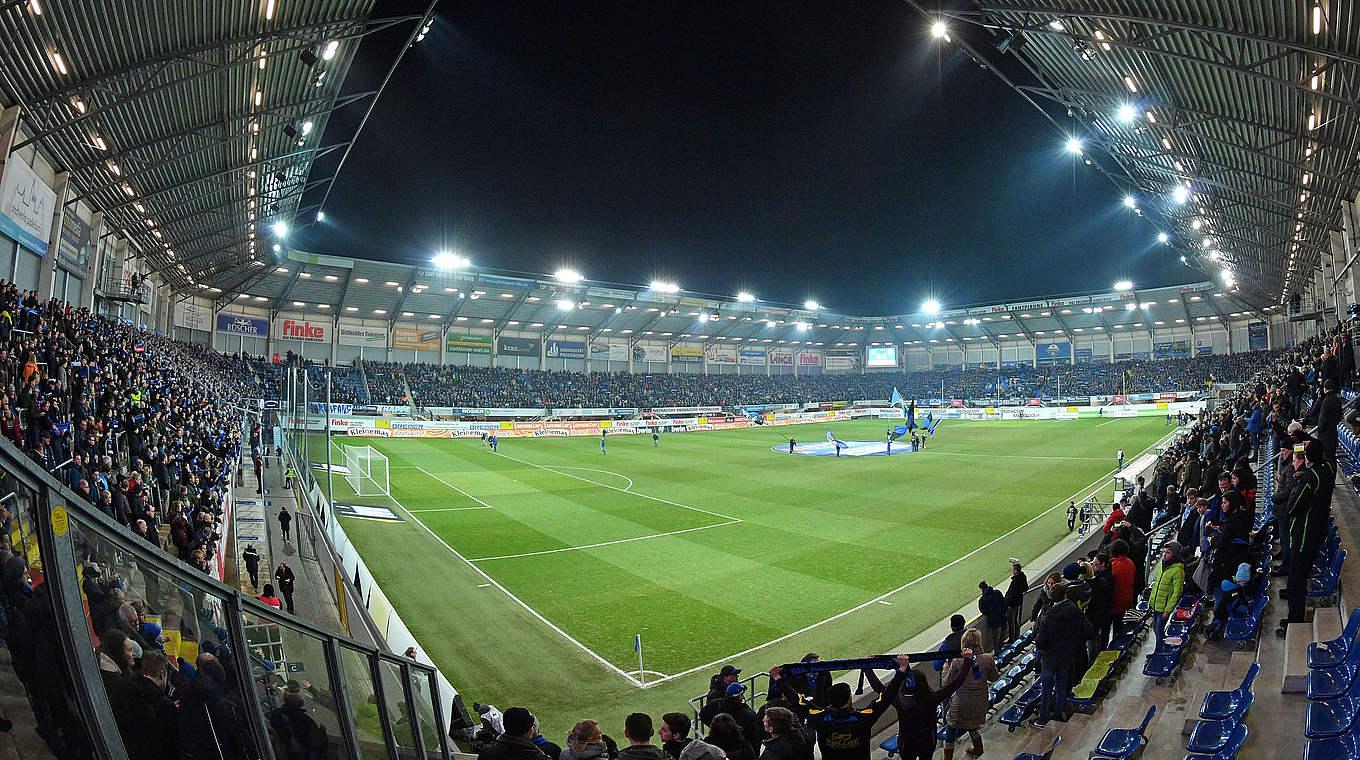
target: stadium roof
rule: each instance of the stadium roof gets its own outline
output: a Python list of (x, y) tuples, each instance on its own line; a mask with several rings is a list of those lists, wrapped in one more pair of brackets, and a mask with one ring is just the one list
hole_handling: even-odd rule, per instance
[(824, 307), (815, 311), (794, 305), (734, 299), (686, 292), (662, 293), (647, 287), (585, 281), (570, 283), (551, 278), (469, 269), (450, 270), (288, 251), (282, 265), (273, 268), (247, 293), (220, 297), (217, 308), (250, 307), (320, 319), (375, 320), (390, 324), (437, 325), (454, 330), (501, 331), (668, 342), (810, 346), (832, 349), (881, 343), (933, 347), (1092, 339), (1133, 335), (1151, 336), (1153, 330), (1226, 328), (1229, 321), (1266, 320), (1278, 307), (1254, 308), (1242, 297), (1211, 282), (1143, 290), (1107, 291), (947, 309), (937, 312), (863, 317)]
[[(1304, 289), (1330, 247), (1329, 232), (1339, 228), (1340, 201), (1353, 199), (1360, 185), (1357, 158), (1360, 118), (1355, 84), (1360, 75), (1360, 20), (1355, 3), (1321, 0), (975, 0), (970, 11), (940, 13), (909, 0), (919, 11), (954, 31), (950, 38), (1037, 106), (1067, 137), (1080, 139), (1085, 159), (1124, 188), (1140, 212), (1151, 214), (1187, 262), (1217, 278), (1226, 269), (1237, 279), (1246, 298), (1256, 304), (1279, 303)], [(1051, 116), (1054, 103), (1066, 110), (1069, 119)], [(991, 35), (969, 34), (976, 24)]]
[(16, 140), (15, 149), (36, 143), (70, 179), (66, 204), (82, 201), (104, 216), (104, 231), (123, 235), (172, 288), (180, 292), (201, 292), (217, 286), (229, 291), (266, 265), (265, 226), (299, 216), (304, 195), (329, 185), (342, 160), (328, 176), (310, 177), (314, 160), (346, 150), (355, 136), (323, 145), (329, 114), (340, 108), (373, 103), (379, 91), (342, 93), (343, 83), (359, 44), (367, 35), (407, 22), (418, 33), (422, 15), (372, 20), (373, 0), (268, 0), (229, 4), (214, 0), (121, 0), (115, 3), (8, 0), (0, 3), (0, 98), (21, 107), (29, 136)]

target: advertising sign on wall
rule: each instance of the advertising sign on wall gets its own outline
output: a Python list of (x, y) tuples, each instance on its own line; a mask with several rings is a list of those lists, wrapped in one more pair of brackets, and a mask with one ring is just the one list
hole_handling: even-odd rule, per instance
[(798, 352), (797, 361), (800, 366), (820, 366), (822, 362), (821, 354), (813, 352)]
[(766, 351), (763, 349), (742, 349), (739, 353), (739, 364), (753, 366), (762, 366), (766, 364)]
[(193, 330), (207, 331), (211, 322), (211, 308), (186, 302), (182, 302), (175, 305), (174, 316), (174, 325)]
[(647, 345), (635, 345), (632, 350), (632, 357), (635, 362), (660, 363), (665, 363), (667, 360), (666, 350), (664, 346)]
[(462, 334), (450, 333), (447, 337), (446, 347), (449, 352), (456, 352), (472, 354), (490, 354), (492, 350), (492, 344), (490, 336), (477, 336)]
[(398, 327), (393, 330), (393, 349), (427, 351), (439, 351), (441, 332), (440, 328), (408, 328)]
[(613, 343), (602, 341), (595, 341), (590, 344), (589, 349), (590, 359), (600, 361), (627, 361), (628, 355), (628, 346), (623, 343)]
[(306, 320), (285, 319), (278, 323), (278, 333), (276, 337), (288, 340), (296, 340), (304, 342), (327, 343), (331, 342), (331, 324), (327, 322), (313, 322)]
[(702, 360), (703, 352), (701, 348), (689, 346), (674, 346), (671, 350), (672, 361), (679, 362), (697, 362)]
[(346, 324), (341, 323), (337, 329), (337, 340), (340, 345), (359, 346), (385, 349), (387, 342), (387, 333), (386, 328)]
[(507, 356), (520, 356), (537, 357), (540, 353), (540, 344), (537, 339), (529, 338), (508, 337), (502, 336), (497, 341), (497, 354)]
[(795, 362), (794, 354), (791, 350), (785, 349), (774, 349), (768, 352), (769, 361), (771, 365), (780, 366), (793, 366)]
[(269, 330), (269, 322), (267, 318), (222, 312), (217, 315), (216, 332), (256, 337), (267, 337)]
[(1248, 323), (1248, 351), (1261, 351), (1268, 349), (1268, 334), (1266, 322), (1259, 321)]
[(586, 345), (584, 341), (549, 340), (546, 343), (546, 357), (554, 359), (585, 359)]
[(705, 355), (709, 364), (737, 364), (737, 351), (735, 346), (712, 346), (705, 350)]
[(1039, 343), (1037, 347), (1036, 361), (1037, 365), (1051, 365), (1070, 362), (1071, 357), (1071, 345), (1067, 342), (1050, 342), (1046, 343)]
[[(82, 277), (88, 273), (94, 244), (91, 226), (82, 221), (74, 211), (74, 207), (67, 207), (64, 211), (64, 218), (58, 252), (59, 260), (66, 269)], [(208, 329), (206, 327), (194, 329)]]
[(1181, 340), (1177, 341), (1171, 341), (1154, 343), (1153, 347), (1154, 358), (1158, 359), (1171, 358), (1188, 358), (1190, 353), (1188, 340)]
[(1093, 350), (1089, 347), (1075, 349), (1075, 359), (1077, 363), (1089, 363), (1092, 359)]
[(1202, 337), (1196, 337), (1195, 342), (1195, 351), (1197, 355), (1204, 354), (1212, 354), (1214, 349), (1210, 339)]
[(35, 253), (46, 256), (53, 214), (56, 203), (56, 194), (37, 174), (31, 167), (17, 156), (11, 155), (4, 167), (4, 181), (0, 189), (0, 231)]

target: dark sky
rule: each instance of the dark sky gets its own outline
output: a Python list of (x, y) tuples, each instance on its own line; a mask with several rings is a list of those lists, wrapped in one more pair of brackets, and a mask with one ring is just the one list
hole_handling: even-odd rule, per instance
[[(1104, 288), (1126, 276), (1142, 287), (1201, 279), (1155, 241), (1156, 227), (1124, 210), (1114, 184), (1062, 151), (1062, 137), (1018, 95), (955, 49), (932, 41), (920, 16), (898, 0), (817, 3), (503, 2), (441, 2), (431, 34), (408, 54), (364, 131), (326, 207), (327, 222), (297, 235), (296, 246), (324, 253), (416, 263), (450, 246), (484, 267), (544, 274), (569, 264), (594, 280), (641, 284), (663, 276), (691, 291), (731, 295), (744, 288), (766, 299), (795, 303), (812, 297), (834, 310), (864, 315), (914, 311), (929, 294), (949, 305)], [(391, 61), (391, 43), (374, 38), (353, 66), (349, 89), (370, 85)], [(358, 112), (333, 118), (328, 138), (351, 127)], [(380, 1), (378, 14), (401, 9)]]

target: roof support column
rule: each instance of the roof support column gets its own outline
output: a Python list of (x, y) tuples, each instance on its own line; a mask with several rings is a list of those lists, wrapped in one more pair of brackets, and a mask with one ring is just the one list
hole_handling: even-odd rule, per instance
[(56, 195), (56, 202), (52, 211), (51, 224), (47, 242), (47, 251), (39, 266), (38, 292), (43, 299), (50, 299), (53, 294), (53, 285), (57, 253), (61, 240), (62, 227), (64, 219), (65, 201), (69, 184), (69, 172), (60, 172), (55, 177), (53, 189)]

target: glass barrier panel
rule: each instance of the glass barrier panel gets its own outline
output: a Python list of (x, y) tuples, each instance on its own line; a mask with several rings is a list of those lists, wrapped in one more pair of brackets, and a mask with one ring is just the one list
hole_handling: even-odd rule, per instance
[(388, 753), (377, 702), (378, 698), (372, 678), (372, 656), (343, 646), (339, 648), (346, 695), (354, 721), (361, 754), (365, 760), (386, 760)]
[(404, 758), (418, 758), (412, 723), (413, 715), (405, 696), (405, 688), (401, 665), (384, 659), (380, 659), (379, 666), (383, 695), (399, 757)]
[(280, 759), (339, 760), (351, 757), (341, 729), (336, 700), (337, 688), (328, 665), (323, 640), (249, 611), (242, 611), (242, 620), (248, 648), (252, 678), (275, 757)]
[(440, 725), (437, 719), (432, 694), (437, 693), (433, 684), (434, 673), (411, 667), (409, 671), (412, 697), (419, 729), (423, 744), (426, 758), (443, 758), (443, 747)]

